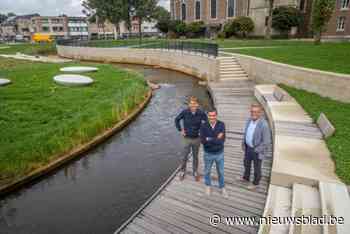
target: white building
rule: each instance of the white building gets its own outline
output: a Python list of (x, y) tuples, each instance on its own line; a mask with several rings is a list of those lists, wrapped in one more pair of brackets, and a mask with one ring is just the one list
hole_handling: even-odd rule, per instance
[(68, 20), (68, 33), (70, 38), (73, 39), (88, 39), (89, 35), (88, 24), (87, 19), (84, 17), (69, 17)]

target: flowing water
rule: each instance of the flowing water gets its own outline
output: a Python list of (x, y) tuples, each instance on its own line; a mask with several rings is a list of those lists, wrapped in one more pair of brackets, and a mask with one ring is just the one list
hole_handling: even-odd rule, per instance
[(186, 101), (189, 96), (194, 95), (198, 97), (204, 110), (212, 105), (205, 87), (198, 85), (198, 80), (190, 76), (177, 72), (149, 67), (130, 65), (115, 65), (117, 66), (139, 71), (144, 74), (147, 80), (161, 84), (162, 88), (156, 91), (154, 96), (144, 111), (128, 126), (120, 132), (79, 159), (67, 165), (43, 179), (7, 197), (0, 200), (0, 234), (97, 234), (112, 233), (158, 189), (179, 165), (181, 158), (181, 137), (174, 126), (174, 119), (177, 113), (186, 106)]

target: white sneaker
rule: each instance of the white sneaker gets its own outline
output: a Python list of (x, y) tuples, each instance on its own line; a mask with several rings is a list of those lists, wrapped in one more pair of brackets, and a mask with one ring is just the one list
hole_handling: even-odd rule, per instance
[(224, 198), (228, 198), (229, 197), (227, 192), (225, 188), (222, 188), (221, 191), (221, 193)]
[(212, 195), (211, 194), (211, 190), (210, 186), (206, 186), (205, 190), (205, 194), (208, 196)]

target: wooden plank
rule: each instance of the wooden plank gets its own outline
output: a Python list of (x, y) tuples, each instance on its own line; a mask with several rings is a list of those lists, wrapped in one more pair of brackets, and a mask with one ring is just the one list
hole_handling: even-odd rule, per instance
[[(180, 181), (177, 175), (165, 186), (155, 199), (151, 202), (140, 212), (134, 217), (132, 221), (124, 230), (134, 232), (139, 232), (143, 230), (152, 233), (247, 233), (257, 233), (257, 227), (237, 225), (233, 227), (222, 224), (217, 227), (210, 226), (209, 217), (215, 213), (225, 216), (261, 216), (263, 212), (270, 178), (270, 172), (272, 164), (272, 153), (263, 161), (262, 170), (262, 178), (261, 183), (256, 191), (251, 191), (247, 189), (245, 185), (237, 181), (236, 177), (243, 175), (243, 152), (241, 148), (244, 127), (249, 114), (250, 104), (257, 102), (253, 97), (253, 83), (248, 81), (243, 81), (227, 81), (216, 84), (210, 85), (212, 95), (219, 112), (219, 119), (226, 123), (227, 132), (225, 146), (225, 188), (229, 194), (229, 198), (224, 198), (219, 192), (218, 188), (214, 186), (211, 196), (206, 196), (204, 192), (205, 188), (204, 181), (196, 182), (192, 176), (186, 176), (185, 181)], [(201, 175), (204, 170), (203, 156), (199, 156), (199, 171)], [(213, 185), (217, 183), (217, 177), (214, 163), (212, 170)], [(191, 159), (188, 165), (188, 169), (187, 174), (191, 175), (192, 165)], [(281, 123), (289, 133), (289, 124)], [(301, 133), (305, 127), (311, 125), (300, 125)], [(199, 154), (203, 155), (203, 149), (201, 149)], [(317, 136), (316, 132), (312, 133)]]

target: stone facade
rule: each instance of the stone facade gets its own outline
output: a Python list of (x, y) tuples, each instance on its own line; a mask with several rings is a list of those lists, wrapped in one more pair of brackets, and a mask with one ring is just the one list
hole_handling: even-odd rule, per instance
[[(253, 19), (255, 26), (255, 30), (253, 34), (258, 36), (265, 35), (266, 28), (267, 24), (267, 20), (269, 9), (269, 2), (265, 0), (251, 0), (250, 3), (249, 12), (249, 16)], [(300, 5), (301, 1), (299, 0), (275, 0), (274, 5), (274, 7), (285, 6), (292, 6), (300, 9)], [(273, 29), (272, 34), (277, 34), (279, 33), (274, 30)], [(296, 33), (295, 29), (292, 33), (292, 35)]]

